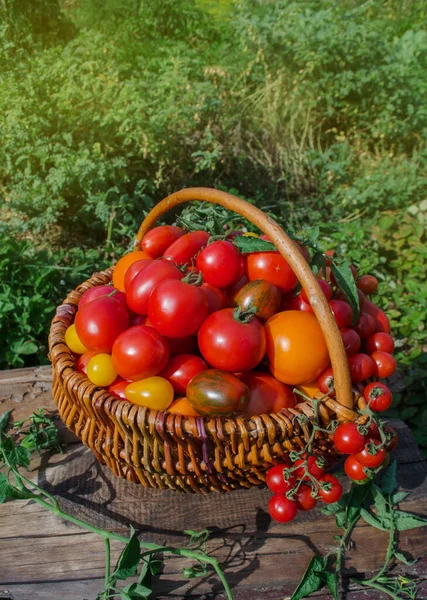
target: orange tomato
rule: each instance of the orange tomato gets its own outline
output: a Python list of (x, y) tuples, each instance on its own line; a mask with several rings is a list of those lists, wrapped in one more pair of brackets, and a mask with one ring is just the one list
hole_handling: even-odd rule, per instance
[(285, 385), (269, 374), (258, 372), (248, 372), (241, 376), (242, 381), (249, 387), (250, 393), (249, 401), (242, 412), (242, 417), (249, 418), (256, 415), (275, 413), (278, 412), (283, 408), (295, 407), (296, 399), (290, 386)]
[(112, 278), (114, 287), (118, 289), (123, 292), (125, 292), (124, 280), (125, 274), (128, 268), (135, 262), (139, 260), (152, 258), (145, 252), (140, 250), (136, 250), (128, 253), (121, 257), (115, 266), (114, 269)]
[[(321, 393), (318, 387), (317, 380), (317, 379), (307, 383), (297, 386), (299, 390), (300, 390), (305, 394), (311, 398), (314, 398), (317, 393)], [(298, 403), (299, 402), (304, 402), (304, 398), (298, 394), (296, 395)]]
[(190, 404), (186, 397), (180, 397), (173, 401), (167, 410), (171, 413), (186, 416), (200, 417), (201, 416)]
[(329, 365), (330, 361), (325, 341), (319, 324), (314, 313), (289, 310), (277, 314), (270, 318), (265, 325), (267, 344), (267, 353), (272, 374), (281, 382), (291, 385), (300, 385), (311, 381), (319, 376)]

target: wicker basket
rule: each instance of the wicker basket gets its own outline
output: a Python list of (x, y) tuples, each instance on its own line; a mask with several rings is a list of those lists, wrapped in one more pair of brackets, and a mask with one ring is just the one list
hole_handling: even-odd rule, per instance
[[(314, 416), (310, 402), (299, 403), (294, 409), (284, 409), (279, 413), (248, 418), (196, 418), (147, 409), (113, 397), (105, 390), (97, 387), (75, 369), (75, 361), (64, 340), (66, 329), (73, 323), (80, 297), (90, 287), (110, 283), (112, 274), (112, 268), (94, 275), (69, 294), (62, 305), (58, 307), (52, 323), (49, 338), (50, 357), (53, 365), (53, 395), (63, 422), (92, 450), (99, 461), (108, 465), (116, 475), (152, 488), (169, 488), (177, 491), (195, 493), (222, 492), (265, 484), (266, 471), (290, 450), (303, 448), (310, 434), (310, 421), (302, 424), (294, 417), (302, 412), (309, 417)], [(361, 400), (352, 390), (347, 360), (340, 333), (328, 305), (312, 272), (294, 243), (274, 220), (252, 205), (229, 194), (208, 188), (189, 188), (173, 194), (156, 205), (143, 222), (136, 238), (136, 245), (160, 216), (177, 205), (188, 201), (202, 200), (218, 204), (243, 216), (268, 235), (294, 271), (307, 294), (322, 329), (330, 355), (335, 379), (336, 399), (326, 399), (320, 404), (319, 413), (322, 421), (325, 425), (333, 419), (354, 421), (358, 416), (353, 406)], [(319, 432), (315, 448), (333, 460), (335, 456), (330, 439)]]

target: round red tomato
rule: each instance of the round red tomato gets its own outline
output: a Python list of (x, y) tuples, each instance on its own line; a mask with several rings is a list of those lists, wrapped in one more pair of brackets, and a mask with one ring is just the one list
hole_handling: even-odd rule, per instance
[(141, 259), (130, 265), (126, 271), (124, 275), (124, 287), (127, 292), (131, 283), (138, 273), (142, 271), (149, 264), (154, 261), (151, 259)]
[(282, 383), (272, 376), (268, 374), (254, 371), (251, 371), (241, 376), (242, 381), (249, 387), (250, 393), (249, 401), (242, 414), (243, 417), (248, 418), (258, 415), (265, 414), (277, 413), (283, 408), (291, 408), (295, 406), (296, 402), (295, 396), (291, 387)]
[(381, 309), (368, 299), (367, 298), (363, 306), (363, 311), (374, 317), (375, 323), (375, 330), (378, 332), (384, 332), (390, 334), (390, 324), (388, 318), (385, 313)]
[(204, 321), (199, 331), (198, 338), (200, 351), (205, 360), (215, 368), (231, 372), (247, 371), (257, 366), (264, 356), (266, 349), (266, 340), (264, 328), (258, 319), (252, 316), (247, 322), (242, 322), (237, 315), (238, 309), (228, 308), (212, 314)]
[(333, 435), (334, 445), (339, 452), (345, 454), (353, 454), (363, 450), (365, 443), (365, 437), (359, 432), (356, 424), (352, 422), (347, 422), (339, 425)]
[(330, 395), (331, 396), (335, 396), (334, 381), (334, 377), (332, 368), (328, 368), (318, 377), (317, 382), (320, 391), (324, 394)]
[(164, 257), (169, 260), (174, 262), (177, 266), (182, 266), (186, 264), (191, 265), (196, 259), (197, 255), (203, 247), (207, 245), (210, 235), (204, 231), (195, 231), (186, 234), (179, 238), (166, 249), (164, 253)]
[(113, 297), (121, 302), (127, 307), (126, 298), (126, 294), (110, 285), (102, 285), (93, 287), (87, 290), (82, 295), (79, 301), (78, 307), (81, 308), (86, 304), (94, 300), (104, 296), (109, 296)]
[(366, 339), (364, 343), (366, 352), (370, 354), (378, 350), (383, 352), (392, 353), (394, 349), (394, 341), (392, 337), (388, 334), (384, 332), (377, 332), (372, 335)]
[(370, 356), (362, 353), (358, 353), (348, 357), (348, 363), (350, 372), (351, 380), (356, 383), (361, 382), (366, 380), (373, 375), (375, 367), (374, 363)]
[(325, 471), (325, 462), (321, 457), (313, 455), (308, 456), (305, 452), (302, 458), (296, 460), (294, 464), (295, 467), (299, 467), (295, 472), (298, 478), (304, 479), (308, 478), (306, 474), (306, 468), (308, 471), (308, 473), (317, 479), (323, 475)]
[(180, 227), (168, 225), (162, 225), (164, 226), (159, 226), (147, 232), (141, 242), (141, 249), (145, 251), (148, 255), (154, 259), (162, 256), (169, 246), (170, 246), (178, 239), (184, 235), (184, 231)]
[(386, 352), (380, 351), (376, 351), (371, 354), (371, 358), (374, 362), (374, 376), (378, 378), (388, 378), (393, 374), (396, 369), (396, 362), (393, 356)]
[(163, 281), (168, 279), (181, 280), (183, 276), (182, 272), (171, 262), (162, 259), (154, 261), (145, 267), (142, 271), (137, 274), (130, 284), (127, 293), (127, 302), (130, 309), (136, 313), (141, 314), (147, 314), (149, 297), (156, 286)]
[(344, 346), (347, 356), (350, 356), (358, 352), (361, 346), (361, 341), (360, 337), (357, 332), (352, 329), (345, 328), (341, 330), (341, 335), (343, 340)]
[(208, 303), (208, 314), (218, 311), (229, 306), (229, 301), (225, 294), (218, 288), (208, 283), (203, 283), (200, 288), (201, 290), (206, 296)]
[(261, 322), (265, 322), (279, 310), (281, 299), (281, 295), (279, 289), (269, 282), (262, 280), (256, 280), (247, 283), (233, 298), (233, 305), (242, 309), (240, 310), (247, 310), (253, 307), (257, 308), (256, 316)]
[(353, 312), (351, 306), (346, 302), (342, 300), (330, 300), (329, 305), (336, 321), (338, 326), (340, 329), (348, 327), (351, 325), (353, 318)]
[(356, 459), (354, 455), (349, 455), (344, 463), (344, 469), (346, 473), (349, 478), (355, 481), (363, 481), (367, 479), (368, 475), (364, 471), (364, 466)]
[(364, 387), (363, 394), (365, 399), (372, 411), (377, 412), (381, 412), (387, 410), (391, 406), (392, 402), (392, 394), (389, 388), (385, 384), (378, 382), (372, 382)]
[(272, 252), (258, 252), (247, 255), (246, 266), (246, 273), (249, 281), (263, 279), (275, 285), (284, 294), (293, 290), (296, 286), (298, 282), (297, 278), (289, 265), (279, 252), (274, 251)]
[(283, 310), (296, 310), (304, 312), (314, 312), (310, 304), (304, 301), (300, 293), (299, 295), (289, 298), (287, 304), (283, 303)]
[(362, 451), (354, 455), (355, 459), (361, 464), (365, 467), (370, 468), (376, 468), (380, 466), (384, 461), (386, 457), (386, 449), (377, 447), (380, 446), (380, 441), (373, 439), (368, 439), (364, 448)]
[(360, 277), (357, 281), (357, 287), (363, 292), (368, 295), (376, 293), (378, 286), (378, 282), (377, 278), (371, 275), (365, 275)]
[(336, 477), (331, 474), (327, 473), (319, 479), (320, 487), (318, 491), (318, 495), (321, 500), (326, 503), (329, 504), (337, 502), (341, 498), (343, 491), (342, 486)]
[(296, 484), (296, 477), (291, 473), (286, 479), (284, 470), (291, 466), (287, 463), (282, 463), (274, 466), (268, 470), (266, 477), (266, 482), (268, 487), (273, 493), (278, 494), (284, 495), (293, 488)]
[(87, 366), (92, 357), (96, 356), (99, 353), (94, 351), (89, 350), (78, 357), (76, 364), (76, 370), (85, 375), (87, 375)]
[(363, 312), (360, 315), (358, 320), (353, 327), (356, 332), (357, 332), (361, 339), (367, 338), (374, 333), (375, 329), (375, 321), (373, 317), (367, 313)]
[(106, 353), (110, 354), (114, 342), (118, 335), (124, 331), (129, 325), (129, 314), (123, 303), (113, 297), (103, 296), (84, 305), (78, 310), (75, 320), (76, 331), (78, 336), (81, 341), (88, 349), (101, 353)]
[(120, 377), (118, 377), (108, 388), (108, 392), (112, 395), (116, 397), (121, 399), (126, 400), (125, 389), (129, 384), (129, 382), (124, 379)]
[(196, 266), (202, 273), (204, 281), (219, 288), (226, 288), (230, 286), (241, 278), (244, 272), (244, 264), (242, 266), (241, 253), (230, 241), (220, 240), (211, 243), (201, 250), (196, 261)]
[(239, 378), (232, 374), (215, 369), (209, 369), (199, 373), (193, 377), (187, 387), (186, 396), (192, 407), (200, 414), (204, 416), (229, 416), (241, 412), (244, 408), (249, 398), (249, 389)]
[(175, 392), (181, 395), (185, 394), (187, 386), (195, 375), (202, 371), (207, 370), (207, 365), (201, 358), (195, 355), (187, 354), (183, 354), (172, 357), (166, 367), (162, 372), (160, 376), (168, 380), (171, 384)]
[(165, 367), (169, 358), (169, 349), (166, 341), (154, 328), (142, 325), (132, 327), (123, 332), (115, 341), (112, 350), (112, 356), (114, 367), (121, 377), (130, 381), (135, 381), (151, 377), (160, 373)]
[(297, 513), (298, 506), (296, 502), (287, 498), (286, 496), (273, 495), (270, 500), (268, 506), (268, 510), (271, 517), (274, 520), (281, 523), (285, 523), (290, 521), (294, 519)]
[(317, 501), (312, 494), (312, 489), (309, 485), (303, 484), (299, 487), (296, 497), (296, 501), (299, 509), (305, 511), (309, 511), (313, 509), (316, 505)]

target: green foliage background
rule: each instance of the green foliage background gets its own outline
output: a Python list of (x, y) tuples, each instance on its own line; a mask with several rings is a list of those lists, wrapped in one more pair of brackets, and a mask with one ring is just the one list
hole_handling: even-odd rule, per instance
[(426, 8), (423, 0), (298, 0), (4, 0), (0, 5), (0, 192), (2, 221), (0, 234), (0, 368), (46, 363), (46, 335), (54, 307), (75, 284), (114, 260), (128, 247), (145, 211), (169, 192), (190, 185), (213, 186), (232, 191), (277, 214), (283, 224), (298, 229), (320, 225), (325, 248), (339, 246), (363, 273), (372, 272), (382, 281), (377, 300), (391, 316), (404, 378), (396, 382), (395, 412), (416, 423), (419, 442), (427, 443), (425, 328), (427, 314), (425, 273), (427, 205), (427, 153), (424, 143), (427, 131), (427, 51)]

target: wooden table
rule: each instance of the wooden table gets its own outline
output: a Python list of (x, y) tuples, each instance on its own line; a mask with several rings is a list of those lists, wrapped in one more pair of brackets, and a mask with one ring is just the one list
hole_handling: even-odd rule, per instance
[[(314, 553), (327, 551), (334, 543), (333, 536), (338, 533), (333, 520), (315, 510), (284, 526), (271, 521), (266, 510), (270, 494), (267, 490), (252, 489), (221, 495), (181, 495), (170, 491), (150, 490), (116, 478), (105, 468), (98, 464), (91, 453), (57, 421), (67, 444), (66, 454), (43, 457), (32, 473), (34, 479), (57, 497), (67, 511), (98, 526), (126, 534), (132, 524), (145, 540), (167, 544), (186, 545), (183, 529), (212, 529), (209, 550), (220, 559), (237, 600), (284, 599), (290, 595)], [(13, 501), (0, 506), (0, 600), (93, 600), (103, 587), (104, 547), (100, 537), (61, 520), (31, 501)], [(39, 407), (55, 410), (51, 394), (50, 367), (0, 372), (0, 413), (13, 407), (15, 420), (26, 417)], [(407, 427), (401, 422), (393, 422), (400, 435), (397, 455), (400, 487), (412, 492), (401, 508), (420, 514), (426, 515), (427, 467)], [(161, 577), (155, 585), (155, 598), (224, 598), (216, 576), (187, 581), (181, 578), (180, 570), (189, 563), (180, 557), (167, 557)], [(352, 535), (356, 546), (347, 554), (346, 573), (364, 575), (380, 567), (385, 554), (387, 535), (360, 522)], [(427, 598), (427, 530), (421, 528), (401, 533), (400, 548), (409, 555), (423, 558), (413, 567), (398, 567), (396, 571), (416, 578), (419, 583), (419, 598)], [(347, 600), (380, 599), (381, 594), (362, 591), (352, 584), (348, 584)], [(112, 543), (113, 560), (121, 550), (121, 543)], [(317, 596), (318, 600), (331, 597), (324, 593)]]

